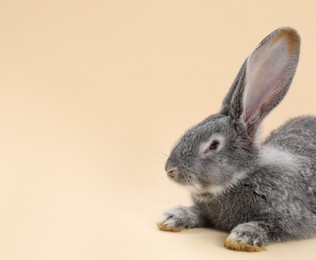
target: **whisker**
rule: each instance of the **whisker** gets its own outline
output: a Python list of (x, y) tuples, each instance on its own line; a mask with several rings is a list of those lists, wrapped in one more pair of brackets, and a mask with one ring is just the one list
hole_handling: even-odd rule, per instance
[(209, 212), (210, 210), (207, 199), (204, 194), (205, 192), (202, 186), (201, 188), (201, 185), (197, 184), (196, 184), (197, 191), (199, 191), (199, 195), (201, 198), (204, 204), (204, 205)]
[(157, 150), (152, 150), (152, 152), (157, 154), (162, 155), (166, 158), (168, 158), (168, 154), (165, 153)]

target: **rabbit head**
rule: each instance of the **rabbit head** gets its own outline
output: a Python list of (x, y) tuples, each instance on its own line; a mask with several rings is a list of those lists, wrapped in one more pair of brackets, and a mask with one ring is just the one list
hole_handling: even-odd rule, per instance
[(299, 56), (300, 39), (296, 31), (290, 28), (284, 27), (276, 30), (266, 37), (249, 56), (244, 63), (223, 102), (220, 112), (207, 118), (187, 131), (175, 145), (168, 158), (165, 167), (168, 177), (176, 182), (191, 188), (215, 193), (235, 184), (257, 166), (257, 161), (261, 146), (255, 141), (259, 126), (264, 118), (285, 96), (291, 83), (296, 70)]

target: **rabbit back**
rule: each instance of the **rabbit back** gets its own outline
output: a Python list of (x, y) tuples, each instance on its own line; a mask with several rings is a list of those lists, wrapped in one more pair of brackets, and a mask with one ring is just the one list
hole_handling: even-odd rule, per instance
[(273, 131), (265, 141), (263, 147), (273, 147), (279, 150), (285, 151), (292, 158), (290, 163), (285, 162), (290, 168), (290, 172), (293, 176), (293, 180), (297, 185), (300, 181), (303, 184), (301, 192), (306, 196), (306, 200), (310, 206), (310, 210), (315, 213), (315, 221), (316, 219), (316, 116), (301, 116), (288, 121), (279, 128)]
[(272, 132), (269, 137), (265, 140), (264, 145), (270, 145), (275, 146), (283, 149), (299, 156), (303, 156), (315, 161), (316, 164), (316, 116), (301, 116), (296, 118), (292, 119), (287, 122), (282, 126)]

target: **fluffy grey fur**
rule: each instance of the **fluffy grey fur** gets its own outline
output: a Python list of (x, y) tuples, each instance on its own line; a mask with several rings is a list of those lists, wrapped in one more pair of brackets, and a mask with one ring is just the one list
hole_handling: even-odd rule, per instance
[[(219, 113), (211, 116), (187, 131), (180, 139), (171, 152), (165, 167), (169, 178), (189, 188), (194, 206), (174, 208), (165, 212), (159, 224), (165, 226), (164, 230), (172, 231), (172, 227), (179, 228), (190, 228), (210, 226), (230, 233), (225, 244), (230, 249), (250, 251), (248, 246), (259, 247), (276, 242), (313, 237), (316, 233), (316, 117), (304, 116), (290, 120), (274, 132), (261, 144), (256, 141), (257, 131), (263, 119), (284, 97), (291, 83), (298, 62), (300, 41), (296, 31), (290, 28), (280, 28), (264, 39), (245, 62), (225, 99)], [(273, 86), (261, 82), (267, 77), (275, 78)], [(256, 89), (257, 84), (262, 85), (263, 91)], [(233, 241), (238, 246), (230, 246), (230, 241)], [(255, 104), (251, 101), (255, 98), (257, 100)], [(253, 77), (248, 73), (256, 73)]]

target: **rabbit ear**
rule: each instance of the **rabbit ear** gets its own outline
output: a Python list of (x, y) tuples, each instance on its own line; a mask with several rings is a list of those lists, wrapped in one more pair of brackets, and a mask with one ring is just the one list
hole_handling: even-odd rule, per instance
[(286, 94), (296, 70), (299, 56), (300, 39), (296, 31), (290, 28), (280, 28), (269, 35), (264, 39), (247, 59), (241, 69), (230, 90), (223, 103), (222, 113), (229, 114), (234, 118), (239, 120), (245, 125), (247, 133), (250, 138), (254, 138), (257, 129), (265, 116), (275, 107), (276, 107)]

